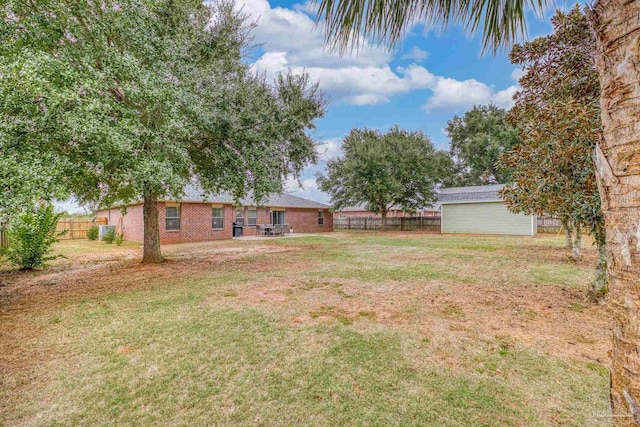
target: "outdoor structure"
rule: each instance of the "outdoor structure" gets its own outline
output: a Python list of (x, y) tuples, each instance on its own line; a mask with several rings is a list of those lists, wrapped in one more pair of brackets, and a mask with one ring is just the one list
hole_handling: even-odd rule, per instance
[(535, 216), (511, 213), (506, 207), (498, 192), (503, 186), (502, 184), (494, 185), (451, 188), (441, 190), (437, 201), (441, 206), (441, 233), (489, 234), (535, 236), (537, 232), (537, 221)]
[[(272, 195), (259, 206), (250, 196), (240, 201), (240, 205), (235, 205), (232, 195), (224, 193), (204, 197), (200, 188), (194, 185), (185, 188), (185, 194), (181, 200), (159, 200), (159, 224), (161, 244), (165, 244), (230, 239), (234, 236), (234, 228), (244, 236), (256, 236), (256, 224), (286, 224), (296, 233), (312, 233), (333, 231), (333, 218), (327, 205), (285, 193)], [(143, 242), (143, 203), (139, 202), (126, 206), (126, 215), (122, 215), (122, 207), (115, 207), (98, 210), (95, 215), (99, 218), (106, 218), (107, 224), (116, 226), (116, 233), (123, 233), (125, 240)]]
[[(389, 218), (416, 217), (435, 217), (440, 215), (440, 206), (436, 203), (434, 206), (414, 212), (410, 212), (404, 211), (400, 206), (392, 206), (389, 210), (387, 216)], [(381, 215), (372, 213), (366, 210), (365, 205), (363, 204), (356, 206), (343, 208), (341, 211), (334, 211), (334, 218), (381, 218)]]

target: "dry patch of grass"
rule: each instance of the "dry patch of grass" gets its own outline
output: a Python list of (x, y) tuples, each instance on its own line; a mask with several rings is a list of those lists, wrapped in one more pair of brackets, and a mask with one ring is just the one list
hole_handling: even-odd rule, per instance
[(168, 263), (156, 266), (138, 265), (139, 248), (134, 246), (107, 250), (76, 242), (59, 245), (69, 256), (45, 272), (3, 274), (0, 291), (0, 414), (7, 424), (44, 425), (60, 424), (299, 425), (607, 425), (608, 331), (607, 311), (586, 299), (593, 249), (585, 247), (586, 261), (575, 263), (566, 258), (560, 242), (549, 238), (535, 239), (442, 236), (413, 234), (334, 233), (328, 236), (281, 240), (216, 242), (165, 247)]

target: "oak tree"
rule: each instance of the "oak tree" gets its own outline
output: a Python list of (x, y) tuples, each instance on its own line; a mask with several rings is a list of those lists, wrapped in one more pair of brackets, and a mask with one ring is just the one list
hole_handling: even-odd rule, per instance
[(345, 207), (364, 204), (367, 211), (381, 215), (382, 220), (382, 230), (386, 229), (386, 219), (388, 210), (393, 206), (397, 206), (406, 211), (413, 211), (430, 206), (435, 201), (435, 187), (450, 170), (451, 161), (447, 153), (436, 149), (428, 137), (421, 132), (411, 132), (403, 130), (396, 126), (386, 133), (370, 129), (352, 129), (345, 138), (342, 147), (343, 155), (327, 162), (327, 175), (318, 174), (317, 184), (321, 190), (328, 193), (334, 209), (339, 210)]
[[(207, 5), (198, 0), (131, 0), (78, 2), (71, 0), (9, 0), (2, 11), (0, 52), (0, 115), (0, 150), (5, 155), (19, 152), (38, 153), (52, 170), (61, 171), (59, 184), (81, 201), (110, 205), (144, 201), (144, 262), (161, 262), (157, 200), (167, 196), (180, 199), (185, 184), (196, 178), (207, 192), (229, 191), (238, 199), (251, 189), (258, 201), (268, 193), (281, 190), (285, 176), (299, 174), (303, 167), (316, 158), (315, 144), (308, 132), (325, 110), (322, 95), (306, 75), (281, 75), (273, 82), (253, 72), (244, 57), (251, 46), (251, 24), (232, 2), (222, 1)], [(35, 164), (24, 157), (19, 167), (30, 168)]]
[(455, 161), (457, 169), (455, 184), (459, 186), (472, 185), (483, 185), (509, 182), (511, 178), (511, 171), (507, 168), (501, 168), (496, 165), (501, 154), (509, 150), (518, 141), (518, 134), (515, 128), (505, 120), (506, 111), (492, 104), (475, 106), (461, 116), (456, 115), (449, 120), (445, 129), (449, 137), (451, 154)]

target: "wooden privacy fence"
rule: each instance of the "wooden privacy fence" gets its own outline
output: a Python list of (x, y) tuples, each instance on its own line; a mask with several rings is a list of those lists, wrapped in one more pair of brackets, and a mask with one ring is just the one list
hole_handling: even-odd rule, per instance
[(7, 225), (5, 221), (1, 219), (0, 220), (0, 249), (7, 248), (8, 248), (9, 242), (8, 238)]
[[(423, 231), (440, 232), (440, 217), (391, 217), (386, 220), (387, 231)], [(334, 230), (361, 230), (365, 231), (372, 230), (380, 230), (382, 221), (381, 218), (347, 217), (345, 218), (334, 218)]]
[[(441, 217), (393, 217), (387, 219), (387, 229), (390, 231), (423, 231), (440, 232)], [(372, 231), (381, 229), (381, 218), (349, 217), (344, 218), (334, 218), (334, 230), (355, 230)], [(537, 218), (538, 233), (559, 233), (562, 226), (560, 219), (550, 216), (541, 216)]]
[(75, 219), (63, 218), (58, 221), (56, 232), (61, 232), (64, 230), (69, 230), (66, 234), (60, 237), (61, 240), (78, 239), (87, 239), (87, 232), (92, 226), (105, 225), (108, 223), (107, 218), (96, 218), (95, 220), (87, 219)]
[(560, 219), (552, 216), (537, 216), (537, 225), (538, 233), (559, 233), (561, 229), (562, 224)]

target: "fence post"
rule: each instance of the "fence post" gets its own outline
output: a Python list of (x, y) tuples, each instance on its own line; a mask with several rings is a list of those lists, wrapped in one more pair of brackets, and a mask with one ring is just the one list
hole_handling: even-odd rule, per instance
[(364, 221), (364, 229), (366, 232), (367, 228), (367, 219), (365, 216)]
[(402, 217), (400, 217), (400, 231), (403, 231), (403, 226), (404, 220), (403, 222), (404, 218)]
[(348, 217), (348, 230), (351, 230), (351, 217)]

